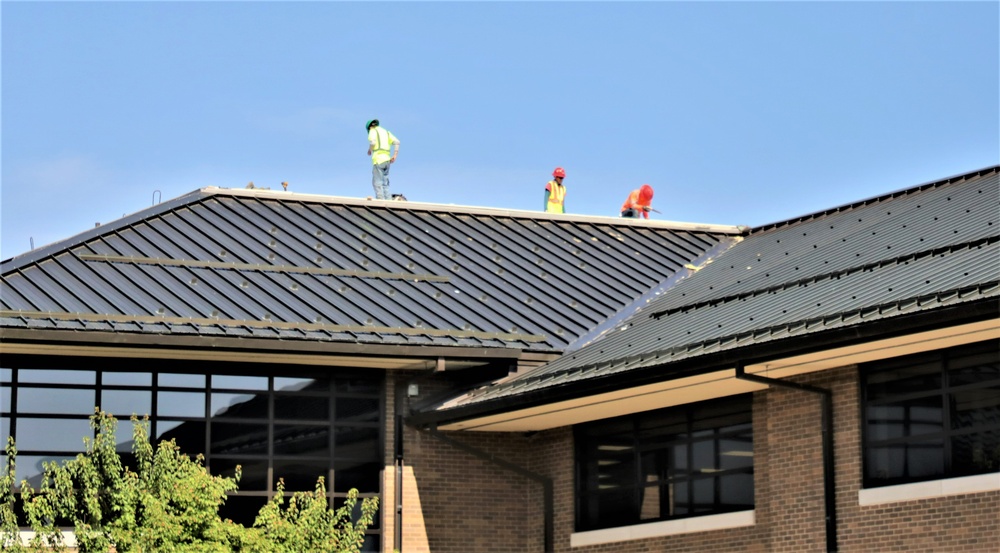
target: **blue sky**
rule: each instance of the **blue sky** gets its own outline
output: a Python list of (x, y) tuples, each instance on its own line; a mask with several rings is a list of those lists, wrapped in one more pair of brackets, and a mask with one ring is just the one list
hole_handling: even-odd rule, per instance
[(401, 139), (402, 151), (391, 173), (392, 191), (420, 201), (541, 211), (544, 184), (555, 166), (565, 167), (568, 212), (614, 216), (629, 191), (646, 182), (655, 188), (656, 219), (752, 226), (781, 220), (1000, 163), (1000, 2), (507, 2), (503, 3), (177, 2), (4, 2), (0, 5), (2, 32), (2, 182), (0, 186), (1, 259), (56, 241), (203, 186), (242, 188), (250, 181), (277, 190), (284, 179), (294, 192), (361, 197), (372, 195), (364, 122), (374, 116)]

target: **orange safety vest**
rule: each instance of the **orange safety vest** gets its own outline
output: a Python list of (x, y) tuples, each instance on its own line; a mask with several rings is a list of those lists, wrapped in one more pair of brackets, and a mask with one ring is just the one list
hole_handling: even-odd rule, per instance
[(564, 213), (565, 186), (552, 180), (548, 182), (547, 190), (549, 191), (548, 202), (546, 206), (546, 212), (555, 213)]
[(623, 212), (629, 209), (633, 209), (642, 214), (645, 218), (649, 217), (648, 213), (642, 208), (650, 206), (650, 202), (643, 203), (640, 198), (640, 190), (636, 189), (631, 192), (620, 210)]

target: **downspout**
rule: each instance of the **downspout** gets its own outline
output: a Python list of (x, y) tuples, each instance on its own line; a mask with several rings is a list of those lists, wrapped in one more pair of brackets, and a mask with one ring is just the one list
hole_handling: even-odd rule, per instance
[(452, 438), (438, 431), (436, 423), (431, 423), (427, 431), (430, 435), (439, 440), (483, 460), (542, 484), (544, 499), (544, 552), (549, 553), (554, 552), (554, 505), (553, 482), (551, 478), (529, 471), (517, 465), (496, 457), (495, 455), (482, 451)]
[(736, 378), (772, 386), (788, 388), (817, 394), (821, 395), (822, 416), (821, 420), (822, 432), (822, 451), (825, 509), (826, 543), (828, 553), (836, 553), (838, 549), (837, 532), (837, 522), (835, 488), (835, 476), (833, 438), (833, 403), (831, 390), (803, 384), (751, 374), (745, 373), (745, 362), (739, 361), (736, 365)]

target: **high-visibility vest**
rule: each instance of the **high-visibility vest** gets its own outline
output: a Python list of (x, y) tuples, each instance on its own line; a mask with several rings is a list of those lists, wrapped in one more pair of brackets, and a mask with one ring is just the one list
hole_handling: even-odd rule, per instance
[(372, 160), (375, 165), (389, 161), (390, 157), (390, 150), (391, 144), (397, 140), (395, 136), (387, 130), (380, 127), (373, 127), (369, 132), (369, 143), (375, 143), (372, 149)]
[(549, 196), (546, 208), (546, 212), (555, 213), (564, 213), (565, 186), (558, 183), (553, 180), (548, 183)]
[(648, 213), (642, 208), (651, 206), (649, 201), (643, 203), (640, 197), (640, 193), (639, 188), (631, 192), (620, 210), (623, 212), (629, 209), (633, 209), (642, 214), (645, 218), (649, 217)]

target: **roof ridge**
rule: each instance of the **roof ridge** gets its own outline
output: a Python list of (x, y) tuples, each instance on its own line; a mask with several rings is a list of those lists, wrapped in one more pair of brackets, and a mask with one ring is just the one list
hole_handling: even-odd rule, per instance
[(965, 242), (953, 244), (916, 252), (848, 268), (815, 275), (766, 287), (733, 294), (654, 312), (649, 314), (649, 318), (657, 319), (680, 312), (684, 312), (710, 306), (718, 305), (766, 293), (814, 283), (879, 267), (898, 264), (902, 262), (919, 259), (944, 253), (951, 253), (964, 249), (969, 249), (977, 246), (986, 245), (1000, 241), (1000, 236), (994, 235)]
[(1000, 172), (1000, 165), (993, 165), (985, 168), (940, 179), (909, 187), (861, 200), (781, 221), (762, 225), (749, 229), (749, 235), (755, 234), (776, 228), (793, 225), (798, 223), (821, 218), (833, 214), (851, 210), (898, 197), (913, 194), (921, 191), (975, 178), (985, 177)]

